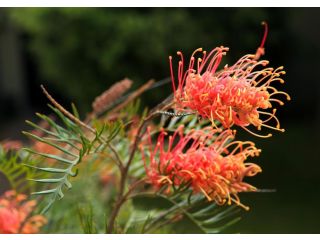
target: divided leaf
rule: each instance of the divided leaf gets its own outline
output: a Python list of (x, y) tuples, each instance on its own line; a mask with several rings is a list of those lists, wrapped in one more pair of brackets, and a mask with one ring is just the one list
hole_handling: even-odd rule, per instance
[[(72, 188), (72, 185), (69, 179), (77, 175), (77, 171), (76, 167), (86, 155), (90, 154), (90, 151), (93, 147), (98, 148), (96, 143), (99, 141), (101, 133), (100, 133), (95, 136), (86, 132), (74, 122), (68, 118), (58, 109), (49, 105), (49, 106), (59, 118), (62, 124), (60, 125), (45, 115), (41, 114), (37, 114), (38, 117), (50, 125), (50, 129), (46, 129), (42, 128), (36, 124), (29, 121), (26, 122), (39, 131), (43, 132), (43, 136), (39, 136), (29, 132), (22, 132), (27, 136), (35, 141), (37, 145), (33, 148), (28, 148), (24, 149), (30, 154), (36, 156), (40, 159), (47, 159), (46, 164), (50, 166), (41, 166), (45, 164), (24, 164), (29, 167), (47, 173), (46, 178), (37, 179), (33, 178), (29, 180), (46, 185), (47, 190), (42, 190), (32, 193), (34, 195), (47, 195), (51, 196), (42, 212), (46, 212), (52, 205), (55, 201), (64, 197), (64, 190)], [(77, 112), (73, 105), (73, 110), (76, 114)]]

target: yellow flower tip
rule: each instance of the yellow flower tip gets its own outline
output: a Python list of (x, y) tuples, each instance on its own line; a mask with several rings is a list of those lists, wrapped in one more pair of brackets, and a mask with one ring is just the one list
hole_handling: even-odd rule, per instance
[(234, 200), (236, 199), (231, 199), (234, 203), (235, 201), (235, 205), (236, 204), (244, 209), (244, 210), (249, 211), (250, 209), (250, 207), (244, 205), (238, 200), (240, 199)]
[(269, 138), (267, 137), (272, 137), (272, 134), (270, 133), (265, 137)]
[(288, 94), (287, 96), (287, 100), (290, 101), (291, 99), (291, 98)]
[(285, 129), (279, 129), (281, 132), (285, 132)]

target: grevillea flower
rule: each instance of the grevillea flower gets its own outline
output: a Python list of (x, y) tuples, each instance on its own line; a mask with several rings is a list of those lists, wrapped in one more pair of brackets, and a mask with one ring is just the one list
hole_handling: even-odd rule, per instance
[[(169, 57), (174, 94), (174, 98), (177, 109), (181, 110), (190, 109), (205, 118), (210, 119), (214, 126), (217, 119), (225, 128), (229, 128), (234, 125), (238, 125), (253, 134), (262, 137), (269, 137), (271, 134), (264, 136), (253, 133), (246, 127), (251, 124), (259, 130), (263, 127), (284, 131), (280, 126), (279, 120), (275, 115), (276, 111), (275, 107), (271, 113), (265, 110), (272, 108), (272, 103), (285, 104), (277, 96), (284, 95), (289, 101), (290, 98), (288, 94), (282, 91), (278, 91), (275, 87), (271, 86), (274, 82), (284, 83), (280, 76), (285, 73), (282, 66), (275, 69), (270, 67), (266, 67), (269, 62), (265, 60), (256, 60), (263, 52), (263, 46), (267, 32), (267, 28), (261, 45), (256, 54), (249, 54), (242, 57), (232, 66), (227, 65), (218, 72), (218, 69), (223, 57), (229, 49), (223, 46), (215, 48), (208, 54), (200, 48), (194, 51), (190, 59), (188, 67), (184, 72), (185, 65), (183, 55), (180, 51), (176, 53), (181, 57), (178, 67), (178, 85), (176, 85), (175, 79), (173, 71), (172, 56)], [(204, 55), (196, 59), (195, 54), (200, 52)], [(267, 123), (272, 120), (275, 122), (275, 127)]]
[(24, 234), (38, 233), (43, 225), (47, 222), (46, 218), (41, 215), (37, 215), (31, 216), (33, 210), (36, 205), (36, 201), (32, 200), (30, 201), (26, 201), (27, 196), (23, 194), (18, 194), (14, 191), (6, 191), (0, 198), (0, 233), (26, 233)]
[[(214, 201), (218, 204), (231, 204), (232, 201), (248, 210), (248, 207), (241, 204), (237, 194), (241, 192), (255, 191), (256, 188), (243, 181), (244, 177), (249, 176), (253, 176), (260, 172), (261, 168), (255, 164), (245, 162), (247, 158), (259, 155), (260, 150), (256, 148), (252, 142), (233, 141), (234, 135), (231, 130), (219, 131), (210, 127), (205, 128), (201, 130), (192, 130), (184, 135), (184, 127), (181, 125), (170, 137), (166, 131), (162, 130), (158, 137), (155, 147), (153, 149), (150, 136), (150, 147), (147, 155), (148, 161), (142, 150), (146, 173), (151, 184), (159, 188), (164, 185), (168, 185), (170, 191), (170, 186), (178, 187), (189, 183), (195, 193), (202, 192), (209, 201)], [(165, 148), (165, 142), (169, 145)]]

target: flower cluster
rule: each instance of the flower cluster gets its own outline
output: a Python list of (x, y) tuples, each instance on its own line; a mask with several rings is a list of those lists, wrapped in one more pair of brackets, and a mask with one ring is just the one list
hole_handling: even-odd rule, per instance
[[(152, 146), (150, 131), (149, 136), (150, 146), (148, 155), (150, 159), (149, 164), (144, 155), (143, 157), (147, 174), (151, 183), (155, 186), (160, 187), (166, 184), (169, 186), (178, 186), (190, 184), (194, 192), (202, 192), (209, 201), (213, 201), (221, 205), (226, 203), (231, 204), (232, 201), (248, 210), (248, 207), (241, 204), (237, 194), (241, 192), (255, 191), (256, 188), (243, 181), (244, 177), (249, 176), (253, 176), (260, 172), (261, 168), (255, 164), (245, 162), (247, 158), (259, 155), (260, 150), (256, 148), (252, 142), (232, 141), (234, 136), (231, 130), (226, 130), (220, 133), (210, 127), (198, 130), (192, 130), (185, 134), (183, 124), (170, 136), (163, 129), (159, 135), (154, 150)], [(167, 139), (168, 143), (167, 149), (165, 145)]]
[[(253, 133), (247, 128), (250, 124), (254, 126), (259, 130), (263, 127), (284, 131), (280, 126), (279, 120), (275, 115), (276, 109), (274, 108), (271, 113), (265, 110), (272, 108), (272, 103), (285, 104), (277, 96), (284, 95), (289, 101), (290, 98), (288, 94), (282, 91), (278, 91), (275, 87), (271, 86), (273, 82), (285, 83), (281, 76), (286, 73), (281, 66), (275, 69), (267, 67), (268, 61), (264, 60), (257, 61), (255, 54), (248, 54), (239, 59), (234, 65), (230, 66), (226, 65), (222, 70), (218, 71), (222, 58), (229, 49), (221, 46), (214, 49), (208, 54), (200, 48), (195, 51), (192, 55), (187, 70), (184, 72), (184, 58), (182, 53), (178, 52), (180, 59), (178, 67), (178, 85), (176, 85), (173, 69), (172, 58), (170, 57), (170, 66), (176, 107), (181, 110), (190, 109), (205, 118), (210, 119), (213, 125), (215, 120), (219, 121), (226, 129), (236, 125), (241, 127), (255, 135), (263, 137), (270, 137), (271, 134), (264, 136)], [(196, 59), (195, 54), (202, 51), (203, 56)], [(275, 122), (275, 127), (267, 123), (272, 120)]]
[(26, 201), (27, 196), (23, 194), (18, 194), (14, 191), (8, 191), (3, 194), (0, 198), (0, 233), (8, 234), (9, 233), (15, 233), (13, 234), (22, 233), (27, 234), (38, 233), (41, 227), (46, 224), (47, 221), (46, 218), (41, 215), (37, 215), (31, 216), (32, 212), (36, 205), (36, 201), (32, 200), (30, 201)]
[[(260, 131), (263, 127), (280, 131), (284, 131), (280, 126), (273, 103), (283, 105), (284, 101), (278, 98), (282, 95), (289, 101), (290, 97), (287, 93), (275, 89), (274, 82), (285, 83), (281, 77), (285, 72), (282, 67), (275, 68), (267, 67), (268, 61), (259, 59), (264, 53), (264, 45), (268, 31), (267, 24), (263, 23), (265, 30), (262, 42), (255, 54), (248, 54), (239, 59), (236, 63), (230, 66), (226, 65), (219, 69), (223, 57), (229, 49), (223, 46), (215, 48), (208, 54), (200, 48), (194, 51), (185, 71), (185, 62), (182, 52), (176, 52), (180, 57), (177, 74), (178, 81), (176, 81), (173, 69), (172, 56), (169, 57), (172, 83), (174, 94), (173, 102), (176, 110), (189, 113), (194, 113), (211, 121), (212, 125), (198, 130), (187, 131), (181, 125), (172, 136), (164, 130), (160, 133), (154, 148), (150, 138), (149, 142), (149, 163), (144, 156), (145, 167), (150, 182), (155, 186), (159, 187), (165, 185), (176, 187), (190, 185), (194, 192), (202, 192), (209, 201), (215, 201), (218, 205), (233, 202), (247, 209), (247, 207), (241, 204), (238, 196), (239, 192), (255, 191), (256, 188), (243, 181), (245, 177), (257, 175), (261, 170), (258, 165), (246, 162), (247, 158), (259, 155), (260, 150), (256, 148), (252, 142), (234, 141), (234, 133), (231, 129), (235, 124), (256, 136), (263, 137), (269, 137), (273, 134), (262, 135), (251, 131), (248, 126), (252, 125)], [(199, 53), (203, 53), (201, 57), (196, 57)], [(168, 134), (168, 148), (166, 146)]]

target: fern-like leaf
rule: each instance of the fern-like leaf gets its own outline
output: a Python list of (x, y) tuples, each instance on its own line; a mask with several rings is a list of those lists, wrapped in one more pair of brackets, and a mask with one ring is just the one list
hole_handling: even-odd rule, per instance
[[(49, 105), (49, 106), (58, 117), (62, 124), (60, 125), (45, 115), (37, 113), (37, 115), (41, 120), (45, 121), (50, 125), (50, 129), (44, 129), (34, 123), (27, 121), (27, 123), (39, 131), (43, 132), (44, 136), (38, 136), (29, 132), (22, 132), (27, 136), (37, 142), (40, 142), (44, 148), (49, 147), (51, 152), (49, 154), (48, 152), (30, 148), (26, 148), (25, 151), (34, 156), (38, 156), (38, 159), (46, 159), (50, 166), (42, 166), (43, 164), (30, 165), (26, 164), (29, 167), (49, 174), (48, 178), (35, 179), (33, 178), (29, 180), (43, 184), (49, 189), (42, 190), (31, 193), (34, 195), (50, 195), (48, 202), (42, 211), (43, 213), (47, 211), (57, 199), (62, 199), (64, 196), (64, 190), (73, 187), (69, 179), (69, 178), (77, 175), (76, 167), (86, 155), (90, 153), (90, 150), (99, 139), (99, 136), (93, 136), (89, 139), (83, 129), (74, 122), (68, 118), (58, 109)], [(76, 111), (73, 105), (74, 112)]]

